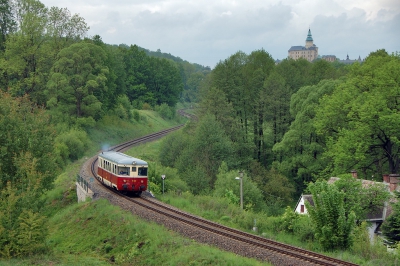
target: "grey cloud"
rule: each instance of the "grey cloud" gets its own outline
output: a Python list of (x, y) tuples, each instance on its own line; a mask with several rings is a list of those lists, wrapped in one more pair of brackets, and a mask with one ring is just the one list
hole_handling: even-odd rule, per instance
[(319, 47), (319, 54), (333, 54), (341, 59), (345, 59), (346, 55), (349, 54), (350, 58), (354, 59), (359, 57), (364, 58), (371, 52), (384, 48), (389, 52), (398, 51), (400, 47), (397, 40), (400, 33), (398, 26), (400, 23), (400, 14), (387, 21), (367, 20), (365, 12), (361, 13), (357, 16), (350, 17), (345, 14), (338, 16), (319, 16), (315, 17), (314, 21), (311, 25), (315, 44)]

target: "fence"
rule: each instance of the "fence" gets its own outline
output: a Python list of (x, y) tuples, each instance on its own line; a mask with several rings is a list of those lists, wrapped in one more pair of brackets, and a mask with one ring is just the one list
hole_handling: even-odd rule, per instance
[(77, 183), (79, 183), (79, 185), (83, 188), (84, 192), (85, 190), (87, 193), (90, 188), (90, 184), (82, 177), (78, 174), (77, 177)]

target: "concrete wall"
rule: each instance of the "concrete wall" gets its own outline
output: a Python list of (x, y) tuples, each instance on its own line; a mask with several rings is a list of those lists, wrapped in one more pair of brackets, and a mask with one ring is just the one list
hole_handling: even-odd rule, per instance
[(86, 201), (87, 198), (93, 198), (93, 194), (95, 194), (88, 188), (87, 187), (87, 192), (77, 181), (76, 183), (76, 190), (77, 192), (78, 202), (82, 202)]

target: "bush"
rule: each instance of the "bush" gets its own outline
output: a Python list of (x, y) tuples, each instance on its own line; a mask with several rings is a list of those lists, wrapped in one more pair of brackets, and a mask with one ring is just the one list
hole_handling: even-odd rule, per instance
[(179, 195), (183, 192), (188, 191), (189, 189), (188, 185), (182, 180), (178, 178), (173, 178), (175, 179), (169, 180), (169, 191), (175, 192), (175, 193)]
[(294, 221), (293, 226), (293, 231), (294, 235), (298, 236), (300, 240), (304, 242), (307, 241), (313, 241), (315, 232), (313, 226), (312, 222), (309, 216), (307, 215), (299, 215), (297, 219)]
[(147, 103), (143, 103), (142, 108), (142, 110), (152, 110), (152, 109), (151, 105)]
[(62, 133), (56, 137), (55, 142), (55, 150), (64, 163), (68, 159), (75, 160), (81, 157), (89, 147), (90, 141), (85, 131), (76, 129), (72, 129), (67, 132)]
[(140, 114), (138, 110), (133, 110), (131, 111), (133, 119), (137, 121), (138, 123), (140, 120)]
[(127, 119), (129, 116), (129, 111), (126, 110), (122, 104), (118, 104), (114, 109), (114, 114), (120, 118), (123, 119)]
[(170, 119), (170, 120), (174, 118), (175, 116), (176, 111), (174, 107), (171, 107), (169, 106), (165, 103), (164, 103), (159, 106), (156, 107), (156, 111), (160, 114), (162, 118), (166, 119)]
[(299, 216), (300, 215), (296, 213), (288, 206), (287, 208), (286, 206), (285, 212), (281, 218), (281, 229), (284, 231), (288, 233), (294, 233), (296, 225), (296, 224), (300, 218)]

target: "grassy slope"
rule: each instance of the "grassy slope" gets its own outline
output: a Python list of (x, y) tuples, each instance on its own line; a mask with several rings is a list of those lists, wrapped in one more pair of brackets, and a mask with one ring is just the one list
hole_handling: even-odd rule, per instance
[[(48, 206), (46, 213), (49, 219), (48, 228), (50, 233), (47, 240), (48, 252), (44, 255), (39, 255), (23, 259), (15, 259), (7, 261), (0, 261), (0, 265), (120, 265), (269, 265), (251, 259), (243, 258), (231, 253), (221, 251), (215, 248), (186, 239), (173, 232), (166, 229), (162, 226), (142, 220), (110, 204), (105, 200), (82, 203), (78, 204), (75, 189), (75, 178), (82, 164), (88, 157), (94, 155), (104, 144), (113, 145), (117, 143), (179, 124), (184, 120), (172, 122), (162, 120), (156, 113), (149, 111), (141, 111), (141, 122), (128, 123), (111, 118), (106, 118), (100, 123), (98, 128), (92, 129), (90, 133), (93, 144), (86, 157), (68, 166), (66, 170), (55, 180), (55, 188), (46, 195)], [(145, 157), (151, 157), (154, 150), (144, 149), (148, 152)]]

